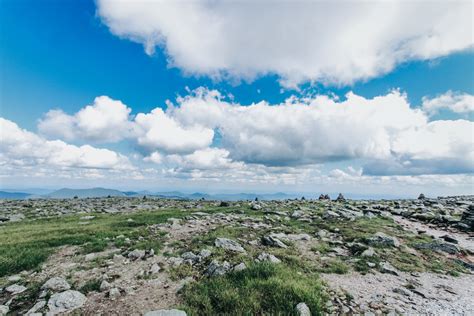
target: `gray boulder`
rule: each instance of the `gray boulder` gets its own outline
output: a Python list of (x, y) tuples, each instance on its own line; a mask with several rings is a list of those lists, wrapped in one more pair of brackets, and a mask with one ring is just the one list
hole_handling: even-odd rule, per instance
[(134, 260), (136, 260), (144, 258), (146, 254), (145, 250), (141, 250), (135, 249), (128, 254), (128, 258)]
[(283, 248), (287, 248), (287, 245), (277, 238), (270, 235), (266, 236), (263, 236), (261, 240), (263, 245), (274, 247)]
[(369, 238), (367, 241), (369, 245), (378, 246), (382, 246), (397, 247), (397, 249), (400, 245), (400, 243), (396, 237), (393, 237), (385, 234), (381, 232), (377, 232), (374, 236)]
[(64, 279), (60, 277), (53, 277), (43, 284), (41, 288), (45, 290), (50, 290), (54, 292), (58, 292), (68, 290), (71, 288), (70, 284)]
[(235, 266), (234, 266), (232, 270), (235, 272), (241, 271), (246, 269), (247, 267), (245, 263), (243, 262), (239, 264), (238, 264)]
[(4, 316), (7, 315), (8, 311), (9, 311), (9, 307), (5, 305), (0, 305), (0, 316)]
[(215, 246), (229, 251), (238, 252), (246, 252), (244, 248), (237, 242), (233, 240), (225, 238), (217, 238), (215, 241)]
[(24, 286), (16, 284), (14, 284), (9, 286), (5, 289), (5, 290), (11, 294), (13, 295), (22, 293), (23, 292), (27, 290), (28, 289)]
[(449, 254), (453, 254), (454, 255), (459, 253), (460, 251), (459, 247), (454, 244), (437, 241), (432, 241), (434, 242), (423, 243), (417, 244), (413, 247), (420, 250), (429, 250), (436, 251), (445, 252)]
[(54, 294), (49, 298), (48, 305), (49, 311), (48, 315), (56, 315), (62, 313), (69, 312), (81, 307), (84, 305), (87, 299), (85, 295), (77, 291), (71, 290), (66, 291)]
[(380, 270), (382, 273), (386, 273), (391, 274), (398, 276), (398, 272), (395, 267), (394, 267), (388, 262), (381, 262), (380, 265)]
[(223, 275), (229, 272), (230, 268), (231, 268), (230, 264), (226, 261), (225, 262), (221, 264), (217, 261), (213, 260), (206, 269), (204, 273), (206, 275), (211, 277)]
[(281, 260), (274, 256), (274, 255), (263, 252), (258, 256), (256, 260), (259, 262), (268, 262), (276, 264), (281, 263)]

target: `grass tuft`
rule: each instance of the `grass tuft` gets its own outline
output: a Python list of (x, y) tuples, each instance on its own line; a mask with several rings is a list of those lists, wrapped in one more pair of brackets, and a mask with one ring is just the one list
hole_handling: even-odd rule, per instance
[(313, 274), (298, 273), (283, 264), (275, 265), (265, 263), (251, 264), (246, 270), (230, 273), (224, 276), (202, 280), (201, 282), (188, 285), (183, 291), (183, 297), (185, 308), (190, 315), (209, 315), (224, 314), (230, 311), (235, 315), (260, 314), (279, 314), (283, 315), (294, 314), (296, 305), (301, 302), (305, 302), (310, 308), (313, 315), (320, 315), (324, 300), (323, 287), (321, 281)]

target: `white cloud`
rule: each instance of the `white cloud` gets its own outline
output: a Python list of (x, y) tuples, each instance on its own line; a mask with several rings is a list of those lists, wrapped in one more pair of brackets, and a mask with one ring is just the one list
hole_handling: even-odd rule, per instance
[(44, 117), (39, 122), (38, 129), (41, 134), (52, 137), (59, 137), (66, 140), (80, 139), (95, 142), (115, 142), (129, 136), (131, 132), (131, 125), (129, 121), (129, 116), (131, 109), (119, 101), (110, 98), (106, 96), (95, 97), (93, 104), (85, 107), (73, 115), (69, 115), (60, 110), (52, 110), (46, 113)]
[(394, 134), (414, 126), (423, 126), (426, 122), (426, 117), (421, 111), (411, 109), (405, 97), (396, 91), (373, 99), (368, 99), (349, 93), (346, 101), (338, 102), (325, 96), (299, 100), (294, 98), (282, 104), (270, 105), (264, 102), (247, 106), (243, 106), (222, 101), (214, 94), (198, 93), (179, 100), (179, 106), (173, 108), (168, 114), (184, 124), (192, 123), (218, 129), (221, 136), (221, 145), (229, 151), (232, 159), (249, 163), (261, 163), (267, 165), (295, 165), (365, 157), (387, 158), (391, 156), (391, 143)]
[(15, 123), (0, 117), (0, 130), (1, 132), (0, 145), (1, 152), (0, 157), (0, 165), (5, 166), (30, 167), (47, 166), (59, 168), (84, 168), (103, 169), (126, 170), (132, 170), (133, 168), (127, 157), (107, 149), (96, 148), (89, 145), (77, 146), (71, 145), (59, 140), (52, 141), (46, 140), (35, 134), (22, 129)]
[(157, 108), (148, 114), (139, 113), (135, 119), (135, 124), (136, 132), (138, 136), (137, 140), (138, 144), (146, 148), (151, 151), (157, 150), (161, 150), (167, 153), (191, 153), (197, 150), (206, 148), (211, 145), (214, 135), (213, 129), (203, 127), (195, 124), (183, 127), (175, 120), (171, 117), (165, 114), (161, 108)]
[(258, 1), (163, 1), (159, 0), (139, 1), (97, 0), (98, 14), (113, 34), (143, 44), (147, 53), (152, 54), (156, 46), (164, 47), (170, 64), (190, 74), (210, 76), (216, 78), (246, 79), (250, 80), (260, 75), (274, 73), (280, 76), (283, 85), (291, 87), (306, 81), (344, 84), (375, 77), (388, 72), (401, 63), (412, 60), (428, 60), (473, 47), (472, 16), (473, 5), (471, 1), (385, 1), (373, 2), (329, 1), (282, 1), (278, 2)]
[[(405, 95), (396, 90), (370, 99), (349, 92), (344, 100), (322, 95), (300, 98), (292, 97), (280, 104), (270, 104), (263, 102), (247, 106), (227, 101), (217, 92), (200, 88), (184, 97), (178, 97), (176, 106), (169, 102), (167, 110), (157, 108), (149, 113), (140, 113), (124, 122), (130, 132), (127, 137), (138, 146), (146, 162), (164, 166), (178, 173), (207, 172), (226, 169), (241, 173), (258, 170), (257, 165), (267, 168), (292, 167), (296, 168), (323, 163), (361, 159), (365, 161), (363, 172), (368, 175), (411, 174), (456, 174), (474, 171), (473, 122), (464, 120), (447, 121), (441, 120), (430, 121), (425, 111), (411, 107)], [(78, 127), (75, 121), (55, 114), (56, 121), (63, 131), (73, 130)], [(113, 129), (113, 124), (108, 128), (102, 125), (104, 129)]]
[(454, 92), (450, 90), (445, 93), (437, 96), (433, 98), (425, 97), (422, 98), (422, 109), (431, 115), (438, 113), (441, 110), (449, 110), (455, 113), (469, 113), (474, 112), (474, 96), (466, 93)]

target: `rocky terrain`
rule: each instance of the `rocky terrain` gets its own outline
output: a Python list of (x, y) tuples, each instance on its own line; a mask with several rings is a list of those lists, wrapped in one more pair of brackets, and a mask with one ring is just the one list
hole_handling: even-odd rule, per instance
[(422, 195), (417, 200), (393, 200), (365, 201), (347, 200), (341, 195), (334, 201), (323, 195), (317, 200), (298, 199), (277, 201), (195, 201), (124, 197), (69, 199), (0, 200), (0, 315), (149, 315), (274, 314), (308, 315), (327, 314), (355, 314), (372, 315), (387, 314), (474, 315), (474, 196), (427, 198)]

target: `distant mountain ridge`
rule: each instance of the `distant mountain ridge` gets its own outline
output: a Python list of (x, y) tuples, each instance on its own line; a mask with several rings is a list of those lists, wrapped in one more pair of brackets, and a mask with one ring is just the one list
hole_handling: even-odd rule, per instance
[(119, 191), (119, 190), (96, 187), (97, 188), (79, 189), (63, 188), (44, 195), (34, 195), (29, 193), (0, 191), (0, 198), (7, 199), (47, 198), (55, 199), (80, 198), (107, 197), (107, 196), (116, 197), (132, 197), (151, 196), (164, 198), (197, 200), (201, 199), (212, 200), (253, 200), (257, 198), (262, 200), (295, 198), (301, 196), (294, 194), (277, 193), (267, 194), (241, 193), (215, 194), (210, 194), (197, 192), (193, 193), (184, 193), (177, 191), (161, 192), (139, 191)]
[(80, 198), (97, 197), (104, 197), (111, 196), (118, 197), (122, 196), (123, 197), (128, 195), (122, 191), (111, 189), (102, 188), (96, 187), (98, 188), (82, 189), (75, 189), (63, 188), (40, 197), (47, 198), (72, 198), (76, 197)]
[[(281, 192), (273, 193), (214, 193), (216, 194), (198, 192), (192, 193), (185, 193), (177, 191), (154, 192), (146, 190), (138, 191), (125, 191), (96, 187), (97, 188), (78, 189), (64, 188), (45, 194), (41, 194), (30, 192), (21, 192), (21, 190), (4, 190), (0, 191), (0, 199), (31, 199), (40, 198), (63, 199), (76, 197), (81, 198), (108, 197), (106, 196), (117, 197), (136, 197), (151, 196), (159, 198), (195, 200), (203, 199), (208, 200), (224, 200), (228, 201), (247, 200), (253, 200), (257, 198), (260, 200), (279, 200), (299, 198), (303, 196), (309, 199), (318, 197), (320, 193), (316, 192), (312, 194), (292, 193), (285, 193)], [(350, 199), (391, 199), (406, 198), (408, 197), (365, 195), (361, 195), (343, 194)], [(329, 192), (329, 195), (333, 198), (337, 197), (337, 193)]]
[(14, 192), (0, 191), (0, 198), (3, 199), (23, 199), (27, 198), (31, 196), (31, 194), (22, 192)]

